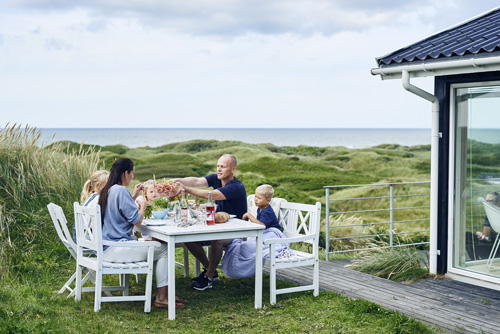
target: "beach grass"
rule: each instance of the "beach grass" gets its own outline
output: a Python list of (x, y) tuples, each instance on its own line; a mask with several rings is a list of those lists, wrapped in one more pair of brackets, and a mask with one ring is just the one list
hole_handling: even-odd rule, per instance
[[(74, 200), (78, 200), (83, 184), (90, 174), (97, 169), (99, 162), (99, 155), (93, 148), (79, 149), (71, 153), (66, 153), (66, 148), (63, 143), (51, 145), (50, 147), (38, 146), (40, 131), (29, 127), (23, 128), (15, 125), (6, 127), (0, 131), (0, 204), (1, 208), (0, 221), (0, 281), (11, 279), (23, 279), (27, 273), (38, 270), (50, 255), (45, 253), (47, 244), (51, 245), (55, 243), (54, 233), (46, 206), (52, 201), (72, 213), (71, 207)], [(49, 253), (55, 252), (53, 247), (48, 247)]]

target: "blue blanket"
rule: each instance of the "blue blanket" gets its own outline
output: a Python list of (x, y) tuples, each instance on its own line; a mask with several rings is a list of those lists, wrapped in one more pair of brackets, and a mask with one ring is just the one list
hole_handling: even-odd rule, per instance
[[(252, 238), (245, 241), (241, 239), (233, 239), (232, 243), (228, 245), (221, 263), (223, 271), (227, 276), (234, 278), (247, 278), (255, 275), (256, 238)], [(263, 231), (263, 239), (285, 238), (285, 235), (279, 229), (273, 228), (268, 228)], [(285, 242), (281, 244), (276, 244), (276, 257), (286, 256), (290, 256), (294, 253)], [(263, 264), (269, 256), (269, 245), (263, 245)]]

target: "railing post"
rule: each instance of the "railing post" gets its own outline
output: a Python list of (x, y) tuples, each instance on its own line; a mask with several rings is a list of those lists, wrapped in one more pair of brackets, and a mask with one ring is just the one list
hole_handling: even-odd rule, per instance
[(392, 182), (390, 185), (390, 246), (392, 250), (393, 244), (394, 224), (394, 185)]
[(326, 257), (326, 261), (329, 261), (329, 256), (330, 252), (329, 248), (330, 236), (330, 232), (329, 205), (329, 187), (326, 187), (326, 195), (325, 204), (326, 202), (325, 215), (326, 219), (325, 220), (326, 231), (325, 236), (325, 245)]

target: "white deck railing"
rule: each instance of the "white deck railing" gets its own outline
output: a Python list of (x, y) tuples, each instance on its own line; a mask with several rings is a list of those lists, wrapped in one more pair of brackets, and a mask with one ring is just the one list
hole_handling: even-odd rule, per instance
[[(408, 244), (394, 243), (394, 237), (398, 235), (429, 232), (429, 229), (412, 230), (411, 223), (420, 222), (427, 222), (428, 227), (430, 223), (430, 205), (407, 207), (402, 207), (398, 205), (397, 200), (412, 197), (421, 197), (425, 196), (428, 198), (427, 203), (430, 203), (430, 190), (424, 193), (412, 192), (417, 185), (425, 185), (430, 186), (430, 182), (406, 182), (402, 183), (368, 184), (352, 185), (324, 186), (326, 193), (325, 207), (326, 235), (325, 239), (326, 260), (329, 261), (329, 255), (335, 253), (342, 253), (366, 250), (374, 248), (373, 245), (369, 245), (368, 240), (377, 237), (385, 237), (389, 236), (389, 243), (387, 247), (397, 247), (413, 245), (420, 245), (429, 244), (429, 242), (407, 243)], [(345, 198), (335, 195), (341, 190), (352, 187), (386, 187), (388, 194), (381, 196), (376, 196)], [(363, 235), (352, 235), (339, 237), (335, 237), (335, 229), (359, 226), (372, 227), (376, 225), (387, 226), (387, 233), (383, 233)], [(366, 248), (347, 249), (332, 251), (330, 249), (330, 242), (335, 240), (356, 239), (367, 238)], [(344, 215), (348, 216), (356, 215), (363, 219), (363, 223), (359, 224), (337, 225), (330, 225), (330, 218), (333, 216), (339, 216)], [(367, 200), (377, 200), (379, 204), (379, 208), (370, 208), (365, 204)], [(396, 211), (400, 217), (402, 212), (408, 213), (405, 220), (396, 220), (395, 215)], [(368, 221), (381, 212), (386, 221), (378, 221), (382, 218), (378, 217), (377, 221)], [(358, 207), (360, 209), (352, 210), (349, 209), (345, 210), (340, 209), (342, 201), (345, 207), (351, 208)], [(406, 193), (397, 190), (404, 186)], [(396, 231), (395, 226), (399, 226), (399, 231)], [(408, 210), (414, 210), (411, 214)], [(359, 203), (352, 203), (355, 201)]]

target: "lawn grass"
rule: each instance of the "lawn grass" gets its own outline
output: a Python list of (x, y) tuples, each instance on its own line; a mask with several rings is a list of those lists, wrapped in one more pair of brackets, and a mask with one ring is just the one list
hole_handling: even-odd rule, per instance
[[(201, 292), (191, 289), (189, 278), (182, 277), (181, 270), (177, 269), (176, 289), (177, 295), (189, 300), (185, 308), (176, 312), (176, 320), (169, 322), (167, 310), (152, 309), (150, 314), (143, 313), (143, 302), (103, 303), (101, 309), (97, 314), (93, 310), (94, 293), (83, 293), (81, 302), (77, 302), (72, 298), (67, 298), (68, 291), (61, 295), (55, 293), (74, 270), (74, 262), (69, 259), (54, 271), (52, 277), (34, 275), (31, 279), (13, 284), (0, 283), (0, 328), (2, 333), (156, 333), (168, 332), (177, 333), (214, 333), (223, 332), (254, 333), (274, 332), (279, 333), (306, 333), (310, 332), (339, 333), (433, 333), (430, 328), (412, 318), (384, 309), (373, 303), (361, 300), (352, 300), (332, 292), (322, 292), (315, 298), (310, 291), (277, 296), (277, 305), (269, 305), (269, 276), (264, 276), (263, 309), (254, 309), (254, 279), (232, 279), (220, 274), (220, 282), (215, 282), (212, 289)], [(138, 284), (131, 276), (131, 295), (144, 291), (144, 280)], [(107, 275), (105, 284), (116, 284), (118, 280), (116, 275)], [(278, 280), (278, 288), (289, 287), (291, 283)], [(177, 253), (179, 260), (183, 257), (180, 248)]]

